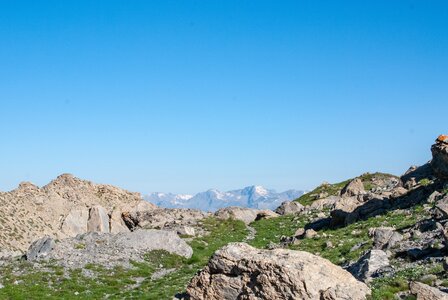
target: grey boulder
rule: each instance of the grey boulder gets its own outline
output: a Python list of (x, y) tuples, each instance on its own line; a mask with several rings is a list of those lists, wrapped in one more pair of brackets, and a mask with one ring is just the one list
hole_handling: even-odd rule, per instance
[(53, 239), (49, 236), (45, 236), (33, 242), (30, 246), (28, 250), (25, 255), (25, 259), (29, 261), (33, 261), (48, 256), (54, 248), (55, 247), (55, 243)]
[(357, 280), (348, 272), (325, 259), (306, 252), (281, 249), (267, 250), (256, 249), (244, 243), (233, 243), (222, 248), (215, 253), (205, 268), (191, 280), (187, 288), (187, 293), (191, 299), (203, 300), (220, 299), (304, 299), (334, 300), (338, 299), (353, 300), (365, 299), (370, 293), (370, 289), (363, 283)]

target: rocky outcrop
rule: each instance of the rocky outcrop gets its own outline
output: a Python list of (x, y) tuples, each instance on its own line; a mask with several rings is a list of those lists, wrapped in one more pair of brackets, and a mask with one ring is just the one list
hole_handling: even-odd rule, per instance
[(284, 201), (275, 211), (276, 213), (280, 215), (286, 215), (299, 213), (304, 210), (304, 206), (298, 202), (296, 201)]
[(405, 173), (401, 178), (404, 187), (408, 189), (410, 189), (418, 185), (418, 182), (423, 179), (428, 178), (432, 178), (434, 175), (433, 170), (430, 163), (428, 163), (418, 167), (416, 166), (411, 166)]
[(270, 250), (260, 250), (243, 243), (235, 243), (226, 246), (216, 252), (209, 262), (206, 268), (193, 278), (187, 288), (187, 292), (192, 299), (321, 299), (325, 300), (348, 299), (365, 299), (370, 292), (369, 288), (363, 283), (358, 281), (348, 272), (324, 259), (306, 252), (280, 249)]
[(448, 300), (448, 294), (443, 292), (436, 288), (427, 285), (420, 282), (411, 282), (409, 285), (410, 290), (411, 294), (415, 295), (417, 300)]
[(51, 238), (47, 237), (40, 239), (33, 243), (26, 256), (28, 260), (55, 260), (56, 263), (68, 268), (82, 268), (87, 264), (92, 264), (99, 265), (109, 268), (116, 266), (131, 267), (130, 261), (143, 261), (145, 254), (153, 250), (163, 250), (188, 258), (193, 254), (192, 248), (173, 231), (155, 230), (138, 230), (133, 232), (121, 233), (116, 234), (92, 232), (79, 235), (77, 237), (64, 239), (56, 243)]
[(431, 147), (432, 157), (431, 166), (433, 170), (435, 175), (439, 178), (444, 179), (448, 179), (448, 139), (446, 135), (440, 135), (437, 139), (435, 144)]
[(109, 223), (110, 221), (110, 232), (113, 233), (128, 232), (130, 231), (128, 227), (126, 225), (123, 219), (121, 210), (117, 209), (115, 209), (111, 212)]
[(87, 231), (90, 232), (101, 232), (108, 233), (110, 232), (109, 221), (110, 223), (109, 216), (104, 208), (98, 205), (96, 205), (89, 210), (89, 218), (87, 222)]
[[(27, 182), (20, 184), (18, 188), (12, 191), (0, 194), (0, 249), (25, 251), (31, 242), (38, 236), (48, 235), (60, 239), (72, 236), (92, 230), (97, 230), (106, 232), (113, 229), (114, 232), (125, 230), (117, 218), (123, 212), (130, 212), (137, 208), (151, 210), (157, 208), (152, 204), (144, 201), (139, 193), (134, 193), (109, 185), (97, 184), (77, 178), (69, 174), (63, 174), (42, 188)], [(112, 215), (113, 210), (115, 214), (109, 221), (107, 215)], [(89, 211), (93, 208), (92, 215), (89, 220)], [(92, 223), (88, 229), (88, 222)]]
[(79, 209), (75, 209), (69, 212), (63, 221), (61, 227), (62, 232), (68, 236), (75, 236), (79, 234), (87, 232), (87, 224), (89, 217), (89, 210), (86, 208)]

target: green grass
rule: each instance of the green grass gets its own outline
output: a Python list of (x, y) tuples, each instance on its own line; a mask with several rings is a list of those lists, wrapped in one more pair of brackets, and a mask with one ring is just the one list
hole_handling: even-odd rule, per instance
[[(331, 229), (329, 228), (319, 231), (317, 236), (313, 238), (300, 240), (299, 244), (290, 246), (291, 249), (305, 251), (316, 254), (328, 259), (336, 264), (343, 264), (350, 261), (357, 260), (363, 252), (372, 246), (372, 242), (368, 234), (369, 228), (384, 226), (393, 226), (398, 230), (414, 224), (419, 219), (427, 216), (421, 206), (416, 206), (411, 210), (411, 214), (407, 214), (402, 211), (391, 211), (384, 215), (370, 218), (366, 220), (356, 222), (345, 227)], [(281, 236), (292, 236), (297, 229), (305, 226), (310, 217), (308, 216), (293, 216), (289, 215), (271, 219), (260, 220), (251, 224), (257, 231), (256, 238), (249, 243), (257, 248), (266, 248), (269, 243), (279, 243)], [(350, 250), (359, 243), (366, 243), (361, 247), (355, 251)], [(328, 248), (325, 244), (329, 241), (333, 244), (333, 248)]]
[(426, 178), (422, 179), (417, 183), (423, 186), (427, 186), (431, 184), (432, 182), (430, 179)]
[[(189, 281), (195, 273), (206, 265), (211, 255), (218, 249), (231, 242), (242, 241), (247, 234), (247, 230), (243, 222), (232, 220), (223, 221), (211, 217), (203, 221), (203, 227), (211, 233), (203, 237), (196, 238), (190, 243), (194, 253), (192, 257), (188, 259), (163, 251), (152, 251), (146, 255), (145, 262), (133, 262), (134, 268), (129, 270), (118, 267), (108, 270), (96, 265), (89, 264), (84, 268), (95, 274), (94, 278), (85, 277), (80, 269), (67, 271), (49, 262), (44, 271), (36, 269), (28, 262), (19, 262), (7, 267), (0, 268), (0, 281), (4, 286), (0, 291), (0, 299), (102, 299), (106, 298), (111, 299), (172, 299), (176, 293), (184, 291)], [(151, 275), (158, 269), (161, 264), (165, 268), (176, 268), (176, 271), (157, 280), (150, 280)], [(23, 275), (18, 274), (16, 270), (21, 270)], [(136, 284), (139, 279), (143, 279), (139, 285)]]
[(307, 218), (291, 215), (287, 215), (269, 219), (264, 219), (251, 223), (251, 226), (256, 230), (256, 234), (254, 239), (249, 242), (249, 244), (255, 247), (260, 248), (265, 248), (271, 243), (279, 243), (281, 236), (292, 236), (298, 228), (303, 227), (306, 223)]
[[(370, 228), (385, 226), (392, 226), (399, 230), (415, 223), (421, 216), (422, 210), (420, 207), (416, 207), (410, 215), (405, 214), (400, 211), (393, 211), (381, 216), (374, 217), (348, 225), (344, 227), (333, 229), (322, 229), (317, 236), (311, 239), (304, 239), (300, 241), (300, 244), (291, 246), (291, 249), (306, 251), (312, 253), (317, 254), (327, 259), (336, 264), (342, 264), (359, 259), (359, 258), (364, 251), (372, 247), (372, 240), (368, 234)], [(333, 248), (325, 247), (328, 240), (333, 244)], [(353, 250), (354, 245), (364, 244), (360, 248)]]

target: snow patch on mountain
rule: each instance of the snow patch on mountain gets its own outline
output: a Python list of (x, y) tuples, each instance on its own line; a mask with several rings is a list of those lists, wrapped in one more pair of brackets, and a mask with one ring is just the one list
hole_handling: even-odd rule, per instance
[(224, 192), (214, 189), (199, 193), (195, 195), (164, 193), (152, 193), (143, 197), (148, 201), (161, 207), (170, 208), (187, 208), (198, 209), (212, 212), (224, 207), (233, 206), (245, 207), (259, 209), (276, 209), (283, 201), (291, 201), (303, 195), (305, 191), (293, 190), (289, 190), (284, 192), (278, 193), (274, 190), (254, 185), (241, 189)]

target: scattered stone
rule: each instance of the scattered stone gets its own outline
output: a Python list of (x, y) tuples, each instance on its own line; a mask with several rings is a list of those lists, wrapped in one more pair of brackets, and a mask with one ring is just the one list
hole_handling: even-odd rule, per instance
[(419, 279), (419, 281), (429, 283), (432, 285), (438, 280), (437, 276), (433, 274), (427, 274), (423, 276)]
[(355, 178), (346, 185), (341, 191), (341, 196), (344, 197), (352, 197), (362, 195), (364, 195), (366, 192), (364, 188), (364, 184), (360, 178)]
[(378, 277), (379, 274), (385, 270), (390, 266), (389, 260), (387, 255), (384, 251), (380, 250), (370, 250), (365, 254), (354, 264), (349, 267), (348, 271), (354, 275), (357, 279), (365, 282), (369, 282), (373, 278)]
[(433, 203), (434, 203), (440, 199), (443, 195), (439, 192), (438, 191), (434, 191), (428, 198), (427, 202), (432, 204)]
[(340, 201), (341, 197), (337, 196), (329, 196), (329, 197), (313, 201), (310, 205), (305, 208), (310, 211), (316, 210), (317, 211), (321, 211), (325, 209), (333, 209), (334, 205), (339, 201)]
[(355, 251), (359, 249), (365, 245), (369, 243), (367, 242), (360, 242), (356, 244), (349, 250), (351, 251)]
[(305, 207), (303, 205), (296, 201), (284, 201), (275, 211), (276, 213), (280, 215), (286, 215), (299, 213), (303, 211)]
[(33, 261), (48, 256), (54, 248), (55, 247), (55, 243), (53, 239), (49, 236), (45, 236), (33, 242), (30, 246), (25, 256), (26, 260), (31, 261)]
[[(14, 260), (19, 260), (23, 255), (23, 253), (19, 251), (9, 251), (3, 250), (1, 251), (0, 252), (0, 266), (6, 265), (7, 264)], [(1, 275), (0, 278), (1, 280)]]
[(255, 221), (260, 211), (255, 209), (246, 208), (240, 207), (228, 207), (220, 209), (215, 213), (216, 217), (220, 219), (231, 219), (240, 220), (244, 222), (245, 224), (249, 224), (254, 221)]
[(177, 228), (177, 233), (180, 235), (195, 236), (195, 229), (193, 227), (187, 226), (179, 226), (181, 227)]
[(380, 227), (378, 228), (371, 228), (369, 231), (369, 235), (373, 237), (373, 245), (375, 249), (388, 249), (392, 248), (398, 244), (399, 242), (403, 240), (403, 236), (397, 232), (396, 232), (394, 228), (390, 227)]
[(354, 300), (365, 299), (370, 294), (370, 290), (365, 284), (358, 281), (349, 273), (325, 259), (306, 252), (281, 249), (269, 250), (260, 250), (243, 243), (234, 243), (226, 246), (217, 251), (203, 270), (193, 278), (187, 288), (187, 293), (193, 299), (308, 299), (350, 299)]
[(151, 275), (151, 280), (156, 280), (161, 278), (177, 270), (175, 268), (171, 268), (169, 269), (164, 269), (158, 270)]
[(305, 233), (305, 229), (303, 228), (298, 228), (294, 234), (294, 237), (302, 237)]
[(402, 196), (408, 193), (408, 190), (406, 188), (402, 187), (397, 187), (393, 190), (392, 195), (392, 197), (397, 198)]
[(309, 229), (305, 231), (305, 233), (304, 237), (308, 239), (313, 238), (316, 236), (317, 236), (317, 232), (316, 231), (312, 229)]
[(443, 292), (436, 288), (427, 285), (420, 282), (414, 282), (416, 281), (409, 283), (410, 292), (417, 297), (417, 300), (447, 300), (448, 298), (448, 294)]
[(256, 220), (266, 219), (275, 218), (279, 216), (278, 214), (270, 210), (262, 210), (257, 213)]

